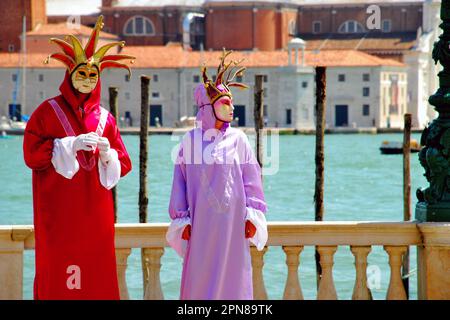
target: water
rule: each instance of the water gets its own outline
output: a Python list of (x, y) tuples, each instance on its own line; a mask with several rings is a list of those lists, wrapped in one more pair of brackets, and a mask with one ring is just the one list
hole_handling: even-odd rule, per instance
[[(398, 221), (403, 219), (402, 174), (402, 157), (398, 155), (381, 155), (378, 148), (384, 140), (402, 140), (402, 134), (382, 135), (326, 135), (325, 140), (325, 220), (362, 221)], [(280, 136), (280, 162), (278, 174), (264, 177), (264, 186), (269, 210), (267, 217), (269, 221), (314, 221), (314, 136)], [(24, 165), (22, 151), (22, 136), (10, 139), (0, 139), (0, 182), (3, 187), (0, 196), (0, 224), (32, 224), (31, 170)], [(167, 206), (169, 199), (173, 167), (170, 154), (175, 143), (169, 136), (156, 135), (149, 138), (149, 222), (168, 222)], [(135, 136), (123, 136), (134, 166), (133, 171), (120, 182), (118, 189), (118, 207), (119, 223), (138, 222), (138, 165), (139, 139)], [(269, 298), (278, 299), (282, 298), (287, 272), (284, 253), (279, 247), (271, 247), (265, 256), (264, 278)], [(336, 252), (333, 273), (339, 299), (350, 299), (355, 279), (354, 260), (349, 248), (340, 246)], [(180, 286), (181, 272), (181, 260), (172, 249), (167, 249), (162, 259), (161, 282), (166, 299), (177, 299)], [(380, 247), (373, 247), (368, 259), (370, 274), (376, 275), (372, 293), (375, 299), (385, 299), (390, 275), (387, 253)], [(304, 297), (308, 299), (316, 299), (314, 249), (306, 246), (301, 255), (299, 274)], [(134, 249), (128, 260), (127, 279), (131, 299), (141, 299), (143, 294), (139, 250)], [(34, 251), (26, 251), (25, 256), (24, 287), (24, 299), (31, 299), (34, 273)], [(412, 191), (427, 184), (415, 153), (411, 159)], [(411, 299), (417, 299), (417, 278), (414, 273), (410, 279)], [(416, 248), (411, 246), (411, 269), (416, 269)], [(414, 134), (412, 138), (419, 139), (419, 134)], [(417, 200), (413, 197), (413, 206)]]

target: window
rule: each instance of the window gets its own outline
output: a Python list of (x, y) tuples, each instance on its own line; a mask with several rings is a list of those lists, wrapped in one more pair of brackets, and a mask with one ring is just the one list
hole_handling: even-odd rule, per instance
[(268, 76), (267, 75), (263, 75), (263, 82), (268, 82)]
[(302, 88), (307, 88), (308, 86), (308, 82), (307, 81), (303, 81), (302, 84)]
[(339, 33), (361, 33), (365, 31), (364, 27), (358, 22), (354, 20), (349, 20), (341, 24), (338, 30)]
[(125, 98), (126, 100), (130, 100), (130, 93), (129, 92), (125, 92)]
[(15, 46), (13, 44), (9, 44), (8, 49), (9, 52), (14, 52), (15, 50)]
[(198, 112), (198, 106), (197, 105), (193, 105), (193, 116), (196, 116)]
[(158, 82), (158, 76), (159, 75), (155, 74), (153, 76), (153, 82)]
[(370, 88), (368, 87), (364, 87), (363, 90), (363, 95), (364, 97), (368, 97), (370, 94)]
[(369, 116), (370, 114), (370, 105), (366, 104), (364, 104), (363, 107), (363, 116)]
[(288, 125), (292, 124), (292, 109), (286, 109), (286, 124)]
[(200, 81), (200, 76), (198, 75), (194, 75), (193, 78), (193, 82), (195, 83), (199, 83)]
[(288, 28), (288, 31), (289, 35), (295, 36), (296, 34), (296, 28), (297, 30), (296, 21), (294, 20), (290, 20)]
[(391, 105), (393, 104), (389, 105), (389, 114), (398, 114), (399, 109), (398, 106), (399, 105)]
[(308, 120), (309, 118), (309, 110), (305, 107), (303, 107), (302, 110), (303, 118), (304, 120)]
[(236, 75), (236, 82), (242, 83), (243, 81), (243, 76), (242, 75), (238, 75), (237, 77)]
[(39, 74), (38, 77), (39, 82), (43, 82), (44, 80), (44, 75), (43, 74)]
[(268, 95), (268, 89), (267, 88), (263, 88), (263, 96), (266, 98)]
[(159, 92), (152, 92), (152, 98), (159, 98), (160, 96)]
[(40, 91), (38, 96), (40, 100), (41, 99), (44, 99), (45, 98), (45, 94), (44, 91)]
[(339, 74), (338, 77), (338, 81), (341, 82), (345, 82), (345, 74)]
[(215, 83), (217, 77), (215, 76), (217, 75), (213, 75), (212, 78), (212, 79)]
[(382, 23), (382, 31), (385, 32), (390, 32), (391, 30), (391, 20), (383, 20)]
[(314, 21), (313, 24), (313, 28), (312, 26), (313, 32), (314, 33), (320, 33), (321, 31), (321, 21)]
[(130, 81), (130, 77), (127, 73), (127, 75), (125, 75), (125, 82), (129, 82)]
[(155, 30), (152, 21), (148, 18), (141, 16), (135, 16), (131, 18), (130, 18), (125, 25), (124, 30), (124, 34), (127, 35), (132, 36), (153, 35), (155, 34)]
[(268, 105), (263, 105), (263, 116), (266, 117), (268, 116)]
[(363, 81), (366, 82), (370, 81), (370, 74), (363, 74)]
[(18, 78), (17, 74), (12, 74), (12, 80), (13, 82), (17, 82), (17, 78)]

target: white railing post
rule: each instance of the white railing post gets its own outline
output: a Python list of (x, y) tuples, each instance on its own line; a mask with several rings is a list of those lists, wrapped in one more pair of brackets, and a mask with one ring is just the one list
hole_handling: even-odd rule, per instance
[(14, 227), (8, 226), (4, 227), (0, 226), (0, 300), (23, 300), (23, 264), (24, 242), (25, 238), (31, 233), (31, 228), (25, 228), (22, 230), (15, 230)]
[(402, 258), (407, 249), (407, 246), (384, 246), (384, 250), (388, 253), (389, 257), (390, 273), (390, 281), (386, 299), (389, 300), (406, 300), (407, 298), (405, 289), (402, 281), (401, 272)]
[(353, 292), (352, 297), (353, 300), (372, 300), (372, 296), (370, 291), (367, 285), (367, 257), (371, 250), (371, 246), (351, 246), (351, 251), (355, 257), (356, 278)]
[(144, 265), (147, 270), (146, 274), (149, 275), (144, 284), (144, 300), (163, 300), (164, 298), (163, 294), (160, 280), (161, 258), (164, 253), (164, 248), (143, 248)]
[(116, 249), (116, 255), (117, 271), (118, 281), (120, 293), (120, 299), (123, 300), (129, 300), (129, 296), (126, 279), (127, 261), (129, 256), (131, 252), (131, 248), (118, 248), (120, 249)]
[(319, 286), (317, 296), (317, 300), (337, 300), (337, 295), (333, 280), (332, 269), (334, 263), (333, 260), (333, 256), (337, 249), (337, 246), (318, 246), (317, 249), (320, 255), (320, 263), (322, 270), (322, 274), (321, 278), (319, 282)]
[(262, 251), (258, 251), (253, 245), (250, 249), (251, 251), (252, 268), (253, 288), (253, 292), (254, 300), (267, 300), (267, 294), (264, 282), (263, 274), (264, 258), (264, 254), (268, 251), (266, 246)]
[(285, 300), (304, 300), (299, 279), (298, 274), (298, 270), (300, 262), (300, 254), (303, 250), (303, 246), (283, 246), (282, 248), (286, 255), (286, 262), (288, 269), (288, 274), (285, 287), (283, 298)]

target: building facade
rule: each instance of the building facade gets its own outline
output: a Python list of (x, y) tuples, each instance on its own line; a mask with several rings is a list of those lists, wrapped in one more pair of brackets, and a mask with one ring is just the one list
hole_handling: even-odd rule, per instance
[[(261, 72), (267, 75), (266, 106), (267, 125), (307, 127), (310, 120), (300, 121), (302, 113), (307, 120), (313, 104), (308, 96), (315, 93), (311, 85), (307, 91), (303, 79), (311, 76), (311, 70), (319, 61), (313, 59), (307, 65), (291, 67), (287, 57), (279, 61), (280, 55), (286, 55), (295, 34), (305, 40), (306, 51), (322, 57), (332, 57), (335, 52), (360, 52), (365, 55), (359, 63), (336, 64), (337, 57), (322, 62), (329, 68), (327, 126), (370, 126), (381, 127), (398, 126), (396, 113), (411, 112), (414, 127), (422, 128), (436, 115), (426, 100), (437, 88), (437, 68), (431, 59), (432, 43), (437, 40), (440, 0), (376, 0), (368, 2), (352, 0), (281, 1), (261, 0), (248, 1), (244, 0), (102, 0), (97, 12), (105, 15), (105, 26), (102, 41), (124, 40), (135, 52), (143, 51), (138, 60), (146, 62), (135, 69), (139, 72), (162, 74), (158, 85), (156, 80), (151, 84), (155, 86), (168, 82), (184, 90), (159, 89), (152, 98), (160, 102), (155, 109), (165, 126), (174, 126), (181, 117), (191, 115), (189, 79), (200, 64), (202, 55), (213, 54), (224, 47), (234, 49), (255, 61), (249, 69), (248, 76)], [(27, 60), (33, 60), (33, 53), (49, 53), (53, 50), (46, 42), (47, 37), (71, 33), (63, 27), (68, 16), (52, 16), (47, 19), (54, 24), (46, 24), (44, 0), (22, 0), (16, 11), (15, 22), (7, 25), (21, 25), (19, 16), (30, 15), (27, 37)], [(18, 81), (12, 88), (14, 95), (2, 95), (3, 114), (8, 113), (9, 104), (17, 103), (19, 99), (27, 100), (20, 91), (23, 80), (28, 84), (33, 78), (27, 71), (19, 72), (24, 64), (38, 71), (40, 62), (29, 65), (23, 58), (12, 67), (16, 70)], [(238, 93), (239, 106), (237, 111), (241, 125), (251, 125), (252, 93)], [(184, 52), (180, 57), (181, 61), (166, 66), (163, 60), (170, 60), (172, 43), (181, 44)], [(379, 9), (379, 22), (376, 28), (369, 27), (368, 18), (375, 12), (367, 10), (374, 5)], [(135, 90), (127, 90), (129, 84), (125, 83), (122, 103), (133, 100)], [(95, 20), (94, 14), (80, 17), (79, 22), (92, 26)], [(82, 25), (79, 30), (73, 30), (81, 38), (89, 33), (89, 28)], [(7, 36), (19, 38), (21, 29), (9, 32)], [(136, 120), (136, 110), (131, 107), (127, 114)], [(5, 0), (1, 4), (11, 6), (17, 1)], [(370, 85), (360, 80), (370, 74)], [(297, 92), (282, 92), (286, 86)], [(37, 89), (33, 96), (42, 96), (42, 91)], [(385, 77), (391, 70), (399, 75)], [(8, 81), (2, 79), (0, 86), (6, 87)], [(21, 103), (26, 111), (31, 103)], [(275, 56), (277, 63), (266, 63)], [(303, 104), (304, 91), (309, 93)], [(406, 81), (400, 74), (407, 72)], [(48, 0), (48, 6), (57, 2)], [(151, 53), (156, 51), (163, 59)], [(158, 65), (148, 60), (160, 61)], [(343, 73), (347, 80), (341, 82)], [(393, 65), (392, 60), (398, 61), (398, 65)], [(2, 11), (3, 16), (10, 11)]]
[[(232, 54), (235, 61), (242, 60), (247, 69), (243, 77), (236, 79), (251, 86), (249, 90), (234, 90), (235, 126), (253, 126), (254, 90), (254, 80), (256, 75), (262, 75), (264, 94), (263, 101), (265, 126), (293, 128), (304, 130), (313, 129), (315, 125), (314, 108), (315, 83), (314, 78), (314, 66), (319, 65), (327, 66), (327, 127), (398, 127), (402, 127), (402, 116), (406, 109), (407, 74), (405, 65), (397, 61), (375, 57), (355, 50), (348, 50), (313, 52), (301, 50), (301, 42), (292, 41), (289, 51), (238, 51)], [(213, 77), (221, 51), (196, 52), (184, 50), (180, 44), (159, 47), (125, 47), (122, 53), (136, 56), (136, 61), (132, 66), (134, 76), (130, 77), (119, 70), (105, 70), (102, 77), (103, 92), (102, 103), (108, 105), (107, 87), (113, 86), (119, 88), (119, 108), (121, 117), (127, 118), (127, 123), (133, 126), (139, 125), (141, 98), (139, 75), (144, 74), (151, 76), (150, 109), (149, 122), (151, 126), (177, 127), (184, 117), (194, 116), (197, 111), (193, 98), (194, 89), (201, 82), (200, 66), (205, 65), (209, 68), (209, 76)], [(0, 63), (1, 91), (13, 94), (0, 96), (0, 115), (10, 115), (10, 104), (19, 104), (23, 114), (30, 114), (44, 99), (58, 94), (58, 88), (64, 75), (64, 70), (58, 62), (54, 62), (46, 67), (42, 64), (44, 54), (36, 53), (28, 56), (26, 69), (18, 68), (19, 54), (0, 54)], [(26, 74), (24, 88), (21, 84), (22, 73)], [(22, 96), (27, 100), (23, 105)]]

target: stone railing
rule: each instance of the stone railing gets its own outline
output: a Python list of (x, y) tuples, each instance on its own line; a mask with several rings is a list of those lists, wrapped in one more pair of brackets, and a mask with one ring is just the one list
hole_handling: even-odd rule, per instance
[[(283, 295), (283, 299), (303, 299), (298, 273), (301, 252), (305, 246), (315, 246), (320, 255), (322, 274), (317, 293), (317, 299), (337, 299), (332, 273), (334, 254), (339, 246), (349, 246), (355, 258), (356, 276), (352, 299), (371, 299), (366, 276), (367, 258), (373, 246), (382, 246), (389, 257), (390, 279), (386, 299), (407, 299), (401, 276), (402, 258), (409, 246), (418, 246), (418, 299), (450, 299), (450, 224), (443, 223), (387, 222), (270, 222), (269, 227), (269, 240), (265, 249), (261, 252), (251, 247), (253, 271), (254, 295), (255, 299), (268, 299), (263, 278), (264, 257), (267, 247), (280, 246), (285, 253), (288, 272)], [(142, 261), (144, 273), (144, 299), (164, 299), (160, 281), (161, 258), (167, 245), (165, 235), (168, 223), (150, 223), (148, 224), (116, 224), (116, 252), (121, 299), (129, 299), (125, 274), (127, 267), (127, 260), (132, 248), (142, 248)], [(23, 275), (23, 250), (34, 250), (34, 235), (32, 226), (0, 226), (0, 299), (22, 299)]]

